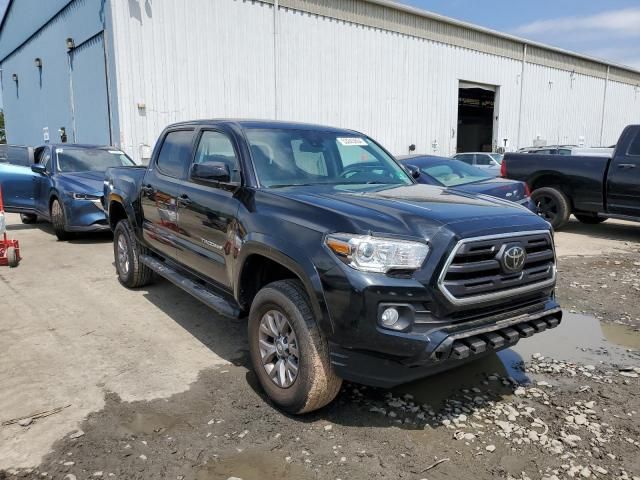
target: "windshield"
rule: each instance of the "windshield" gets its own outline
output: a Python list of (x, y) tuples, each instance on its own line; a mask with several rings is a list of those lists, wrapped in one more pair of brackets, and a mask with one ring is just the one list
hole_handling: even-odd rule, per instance
[(273, 129), (246, 129), (246, 136), (250, 145), (252, 157), (260, 184), (272, 188), (300, 185), (353, 185), (374, 184), (405, 185), (414, 183), (402, 167), (369, 138), (355, 134), (313, 130)]
[(494, 160), (500, 165), (502, 164), (502, 161), (504, 156), (505, 155), (492, 153), (491, 155), (490, 153), (490, 157)]
[(127, 155), (118, 150), (107, 150), (88, 148), (81, 148), (65, 147), (56, 149), (58, 172), (83, 172), (88, 171), (103, 172), (111, 167), (134, 166), (135, 164)]
[(425, 166), (419, 166), (421, 172), (431, 177), (443, 186), (447, 187), (463, 185), (488, 179), (493, 178), (492, 176), (477, 168), (460, 161), (452, 159), (432, 162)]

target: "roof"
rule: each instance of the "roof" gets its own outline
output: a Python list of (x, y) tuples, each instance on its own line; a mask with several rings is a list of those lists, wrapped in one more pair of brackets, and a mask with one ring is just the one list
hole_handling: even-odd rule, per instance
[(396, 156), (396, 159), (400, 160), (400, 161), (419, 160), (447, 161), (453, 160), (452, 158), (427, 154), (413, 154), (409, 155)]
[(43, 147), (62, 148), (62, 149), (67, 148), (88, 149), (107, 150), (116, 150), (120, 151), (120, 148), (112, 146), (104, 145), (85, 144), (63, 143), (48, 143), (46, 144), (42, 144), (35, 148), (39, 148)]
[(186, 126), (221, 125), (228, 125), (235, 126), (242, 129), (280, 129), (303, 130), (315, 130), (336, 132), (340, 132), (344, 133), (362, 135), (361, 133), (351, 130), (329, 126), (298, 122), (271, 120), (249, 119), (202, 119), (189, 121), (179, 122), (169, 125), (167, 128)]

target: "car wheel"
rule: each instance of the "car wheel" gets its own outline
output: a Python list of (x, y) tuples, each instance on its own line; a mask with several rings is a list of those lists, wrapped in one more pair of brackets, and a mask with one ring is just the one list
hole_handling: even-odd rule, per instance
[(36, 222), (37, 220), (37, 215), (31, 214), (24, 214), (24, 213), (19, 215), (23, 224), (32, 224)]
[(137, 288), (142, 287), (151, 283), (154, 272), (140, 261), (140, 254), (146, 251), (138, 244), (134, 233), (128, 220), (121, 220), (117, 225), (114, 232), (114, 256), (117, 274), (120, 282), (125, 286), (129, 288)]
[(9, 267), (13, 268), (18, 266), (19, 262), (19, 261), (16, 249), (13, 247), (9, 247), (6, 252), (8, 264)]
[(59, 241), (63, 241), (68, 240), (72, 238), (72, 234), (66, 230), (67, 225), (65, 213), (61, 203), (56, 198), (51, 205), (51, 222), (53, 226), (54, 232)]
[(301, 414), (321, 408), (331, 402), (339, 392), (343, 380), (333, 372), (330, 362), (327, 341), (322, 335), (314, 318), (308, 297), (301, 283), (296, 280), (283, 280), (269, 284), (258, 292), (251, 306), (249, 318), (249, 347), (252, 365), (262, 387), (276, 406), (287, 412), (294, 414)]
[(538, 214), (550, 223), (555, 230), (562, 228), (567, 222), (571, 213), (569, 201), (563, 192), (558, 189), (551, 187), (545, 187), (534, 190), (531, 197), (538, 210)]
[(596, 215), (582, 214), (574, 214), (574, 215), (581, 223), (588, 224), (599, 224), (607, 220), (608, 219), (604, 217), (600, 217)]

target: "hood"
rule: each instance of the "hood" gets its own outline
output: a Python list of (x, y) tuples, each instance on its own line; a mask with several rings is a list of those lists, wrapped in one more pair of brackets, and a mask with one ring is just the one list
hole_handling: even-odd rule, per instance
[(62, 173), (57, 175), (56, 178), (65, 191), (71, 191), (75, 193), (85, 193), (102, 195), (103, 188), (103, 184), (105, 176), (104, 172), (97, 172), (89, 171), (87, 172), (82, 172)]
[(472, 232), (498, 233), (509, 231), (549, 228), (548, 224), (525, 208), (511, 202), (424, 184), (399, 186), (368, 186), (360, 190), (338, 186), (318, 186), (290, 187), (268, 191), (277, 195), (329, 211), (348, 219), (362, 231), (381, 232), (422, 236), (440, 227), (446, 226), (455, 233), (466, 236)]
[(450, 190), (468, 193), (489, 195), (495, 197), (515, 202), (523, 200), (526, 196), (526, 192), (525, 183), (518, 181), (510, 180), (502, 178), (493, 178), (465, 185), (450, 187)]

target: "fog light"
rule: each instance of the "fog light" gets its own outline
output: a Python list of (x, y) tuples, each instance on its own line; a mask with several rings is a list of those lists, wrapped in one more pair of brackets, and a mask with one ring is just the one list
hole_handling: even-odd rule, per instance
[(399, 311), (395, 308), (391, 307), (384, 310), (380, 318), (383, 325), (387, 327), (390, 327), (397, 323), (399, 316)]

